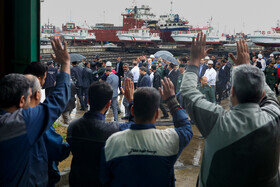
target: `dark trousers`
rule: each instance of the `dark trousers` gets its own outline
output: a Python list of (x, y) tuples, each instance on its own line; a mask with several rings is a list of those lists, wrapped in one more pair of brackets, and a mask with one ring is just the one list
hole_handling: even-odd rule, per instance
[(276, 95), (278, 96), (279, 95), (279, 91), (278, 86), (280, 82), (280, 78), (279, 80), (278, 78), (277, 87), (275, 87)]
[(163, 104), (163, 100), (160, 101), (160, 106), (159, 106), (161, 111), (162, 111), (164, 117), (168, 117), (169, 116), (168, 113)]
[(120, 93), (122, 93), (121, 90), (121, 80), (120, 76), (118, 76), (119, 78), (119, 84), (118, 85)]
[(87, 108), (88, 92), (89, 87), (88, 89), (88, 87), (82, 87), (82, 93), (83, 99), (84, 107)]
[(79, 86), (76, 86), (77, 91), (77, 95), (78, 97), (80, 102), (81, 108), (82, 109), (84, 110), (86, 108), (85, 105), (83, 98), (83, 87)]

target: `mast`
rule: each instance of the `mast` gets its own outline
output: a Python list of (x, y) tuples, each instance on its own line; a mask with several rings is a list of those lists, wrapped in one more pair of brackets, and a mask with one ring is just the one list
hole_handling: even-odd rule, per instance
[(172, 11), (173, 6), (172, 8), (173, 4), (173, 1), (171, 1), (171, 5), (170, 14), (172, 14), (173, 10)]

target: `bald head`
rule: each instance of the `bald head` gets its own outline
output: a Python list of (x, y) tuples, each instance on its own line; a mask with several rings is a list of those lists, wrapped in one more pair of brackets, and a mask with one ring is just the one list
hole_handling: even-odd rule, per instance
[(30, 106), (30, 107), (34, 107), (38, 105), (40, 103), (41, 97), (41, 86), (39, 81), (37, 77), (33, 75), (29, 74), (26, 74), (25, 76), (31, 83), (30, 85), (32, 92)]
[(204, 76), (201, 78), (201, 82), (202, 86), (206, 86), (208, 82), (207, 78), (208, 77)]

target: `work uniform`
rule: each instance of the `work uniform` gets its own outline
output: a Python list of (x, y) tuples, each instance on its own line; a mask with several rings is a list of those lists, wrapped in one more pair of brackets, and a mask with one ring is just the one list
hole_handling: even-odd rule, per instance
[(212, 86), (207, 84), (208, 85), (202, 86), (200, 83), (198, 86), (198, 90), (204, 95), (207, 101), (214, 103), (216, 102), (215, 97), (215, 95), (214, 90)]
[[(0, 173), (0, 186), (42, 186), (39, 184), (30, 184), (30, 169), (32, 158), (31, 153), (40, 140), (44, 145), (44, 141), (41, 141), (45, 132), (45, 130), (48, 130), (63, 111), (70, 98), (70, 76), (66, 73), (62, 72), (57, 76), (56, 85), (49, 98), (48, 96), (44, 102), (33, 108), (29, 107), (28, 109), (19, 109), (12, 113), (0, 110), (0, 153), (0, 164), (1, 168)], [(32, 169), (37, 169), (38, 178), (42, 176), (40, 183), (44, 183), (43, 187), (46, 186), (48, 181), (46, 169), (39, 166)], [(43, 159), (47, 159), (48, 155), (43, 155)], [(44, 154), (47, 152), (38, 152), (38, 154)], [(46, 163), (43, 167), (48, 167)]]
[(275, 67), (271, 67), (267, 66), (264, 72), (266, 77), (266, 82), (271, 89), (272, 90), (274, 91), (275, 87), (275, 84), (279, 83), (278, 82), (278, 76), (277, 69)]
[(186, 101), (187, 110), (192, 120), (194, 120), (199, 130), (205, 139), (205, 143), (201, 168), (199, 178), (199, 187), (219, 187), (223, 186), (230, 187), (279, 187), (280, 181), (278, 168), (279, 164), (280, 128), (280, 109), (275, 95), (267, 85), (264, 87), (266, 95), (259, 104), (255, 103), (249, 103), (239, 104), (235, 106), (228, 112), (220, 106), (207, 101), (201, 93), (196, 89), (198, 76), (199, 68), (195, 66), (188, 66), (187, 73), (184, 74), (181, 91)]

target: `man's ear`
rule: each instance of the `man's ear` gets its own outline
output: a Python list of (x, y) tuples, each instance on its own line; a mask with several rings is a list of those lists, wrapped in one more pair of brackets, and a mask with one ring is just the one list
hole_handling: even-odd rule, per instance
[(111, 104), (111, 100), (109, 100), (105, 107), (106, 107), (107, 110), (109, 108)]
[(23, 96), (21, 96), (19, 103), (19, 108), (23, 108), (25, 104), (25, 97)]
[(155, 116), (155, 120), (157, 120), (159, 116), (159, 108), (156, 112)]
[(132, 116), (136, 116), (134, 114), (134, 108), (132, 104), (130, 111)]
[(40, 92), (38, 89), (35, 94), (35, 98), (37, 101), (41, 99)]
[(235, 90), (234, 86), (232, 86), (230, 94), (231, 94), (231, 97), (234, 97), (235, 95)]

